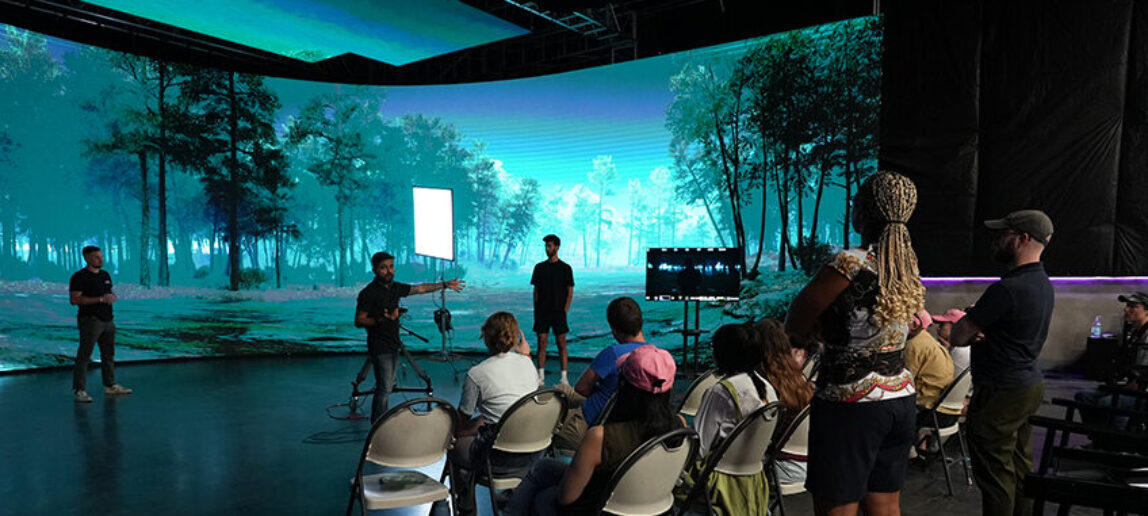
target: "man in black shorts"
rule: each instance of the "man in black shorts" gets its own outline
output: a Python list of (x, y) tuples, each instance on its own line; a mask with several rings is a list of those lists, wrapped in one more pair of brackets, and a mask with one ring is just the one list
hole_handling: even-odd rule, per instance
[(378, 252), (372, 256), (371, 261), (375, 279), (359, 292), (354, 321), (355, 326), (365, 328), (367, 333), (368, 356), (373, 368), (375, 380), (375, 393), (373, 398), (371, 422), (375, 422), (387, 410), (389, 394), (394, 387), (400, 341), (399, 334), (400, 324), (398, 320), (401, 313), (398, 302), (402, 297), (438, 291), (448, 288), (461, 293), (466, 283), (456, 278), (446, 282), (414, 285), (394, 281), (394, 257), (386, 252)]
[(560, 260), (557, 255), (562, 241), (555, 235), (551, 234), (544, 237), (545, 249), (548, 258), (534, 267), (531, 283), (534, 287), (533, 293), (534, 307), (534, 331), (538, 336), (539, 385), (544, 385), (546, 350), (549, 333), (552, 328), (557, 342), (561, 367), (561, 383), (568, 386), (567, 369), (568, 357), (567, 353), (566, 336), (568, 332), (567, 316), (572, 299), (574, 283), (571, 266)]
[(96, 245), (82, 248), (82, 255), (88, 265), (72, 275), (69, 286), (70, 304), (78, 306), (77, 319), (80, 337), (80, 342), (75, 362), (73, 384), (75, 402), (90, 403), (93, 399), (86, 391), (86, 379), (88, 367), (94, 347), (98, 344), (100, 351), (100, 359), (105, 395), (127, 395), (134, 391), (115, 382), (114, 359), (115, 329), (112, 305), (118, 298), (112, 291), (112, 283), (109, 273), (102, 270), (103, 260), (102, 251)]

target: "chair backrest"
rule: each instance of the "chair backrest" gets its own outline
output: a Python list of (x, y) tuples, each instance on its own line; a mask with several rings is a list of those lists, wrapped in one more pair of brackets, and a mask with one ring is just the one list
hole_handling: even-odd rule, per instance
[(950, 384), (940, 395), (937, 407), (942, 408), (959, 413), (964, 407), (964, 400), (970, 390), (972, 383), (971, 368), (967, 368), (958, 374)]
[(616, 404), (618, 395), (616, 391), (607, 401), (598, 416), (596, 421), (592, 422), (587, 422), (591, 425), (601, 425), (605, 423)]
[(698, 447), (698, 435), (690, 428), (681, 428), (654, 438), (644, 443), (628, 456), (614, 473), (607, 486), (602, 512), (627, 515), (650, 515), (661, 514), (672, 508), (674, 502), (673, 489), (686, 465), (692, 463)]
[[(457, 417), (454, 407), (444, 400), (427, 397), (407, 401), (390, 409), (373, 425), (366, 442), (360, 463), (360, 472), (364, 460), (386, 466), (409, 468), (426, 466), (440, 460), (451, 445)], [(416, 410), (417, 406), (426, 404), (426, 410)]]
[(808, 405), (792, 419), (782, 434), (778, 438), (776, 443), (780, 450), (771, 450), (775, 456), (781, 453), (798, 456), (808, 456), (809, 416), (811, 406)]
[(521, 398), (505, 411), (494, 430), (495, 437), (492, 444), (492, 449), (511, 453), (532, 453), (546, 449), (551, 443), (554, 433), (564, 420), (567, 412), (567, 395), (558, 389), (540, 389)]
[(705, 392), (712, 386), (721, 381), (715, 370), (709, 370), (694, 380), (687, 390), (678, 411), (682, 415), (691, 417), (695, 416), (700, 406), (701, 400)]
[(742, 419), (722, 442), (717, 446), (711, 459), (712, 463), (707, 469), (730, 475), (741, 476), (757, 474), (763, 470), (763, 457), (771, 443), (778, 422), (786, 407), (781, 402), (772, 402), (757, 409)]
[(805, 363), (802, 369), (802, 373), (805, 378), (810, 381), (814, 381), (820, 368), (820, 354), (813, 354), (807, 356)]

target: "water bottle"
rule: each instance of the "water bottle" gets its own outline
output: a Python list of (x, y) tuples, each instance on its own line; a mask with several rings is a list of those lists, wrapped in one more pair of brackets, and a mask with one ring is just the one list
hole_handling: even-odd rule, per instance
[(1092, 324), (1091, 329), (1091, 337), (1096, 338), (1101, 337), (1102, 333), (1102, 329), (1101, 316), (1097, 314)]

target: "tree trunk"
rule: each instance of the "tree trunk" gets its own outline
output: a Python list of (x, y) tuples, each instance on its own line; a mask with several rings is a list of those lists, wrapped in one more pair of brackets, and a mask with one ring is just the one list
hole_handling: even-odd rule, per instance
[(346, 241), (344, 233), (344, 216), (345, 208), (342, 200), (343, 196), (341, 194), (337, 203), (337, 225), (338, 251), (337, 249), (336, 278), (337, 286), (341, 287), (345, 287), (345, 275), (346, 267), (345, 263), (346, 257)]
[(602, 208), (604, 200), (605, 189), (605, 185), (603, 182), (600, 194), (598, 206), (597, 222), (596, 253), (596, 267), (601, 267), (601, 242), (602, 220)]
[(277, 289), (282, 288), (281, 275), (281, 265), (282, 235), (282, 231), (277, 227), (274, 233), (275, 249), (275, 255), (274, 260), (275, 264), (276, 284)]
[(762, 201), (758, 246), (758, 252), (753, 265), (747, 276), (750, 280), (756, 278), (760, 273), (759, 268), (764, 251), (764, 236), (766, 231), (767, 213), (767, 179), (765, 170), (762, 170), (762, 180), (760, 197)]
[(773, 175), (775, 180), (776, 192), (778, 200), (780, 224), (781, 224), (778, 254), (777, 270), (783, 272), (786, 270), (786, 254), (788, 247), (788, 224), (789, 220), (788, 185), (788, 180), (783, 180), (781, 170), (775, 170)]
[(846, 170), (844, 183), (845, 189), (845, 207), (843, 217), (843, 249), (851, 249), (851, 228), (852, 222), (851, 217), (853, 197), (852, 194), (852, 187), (854, 172), (853, 167), (853, 163), (849, 162), (846, 166)]
[(828, 174), (827, 168), (828, 164), (823, 162), (820, 174), (815, 199), (815, 203), (812, 216), (812, 221), (810, 233), (810, 241), (816, 241), (819, 221), (819, 211), (822, 200), (826, 177)]
[(231, 71), (228, 75), (228, 88), (230, 131), (229, 138), (230, 164), (229, 168), (228, 203), (228, 246), (229, 289), (236, 292), (239, 288), (240, 268), (240, 258), (238, 216), (239, 203), (238, 150), (238, 116), (236, 108), (235, 73)]
[(141, 180), (141, 188), (140, 192), (141, 206), (139, 265), (139, 284), (144, 287), (150, 287), (149, 254), (150, 225), (149, 221), (150, 209), (148, 183), (147, 153), (142, 151), (137, 153), (140, 168)]
[(167, 137), (165, 113), (166, 97), (166, 63), (157, 60), (158, 74), (158, 103), (159, 125), (159, 139), (157, 151), (158, 164), (157, 169), (157, 182), (158, 192), (157, 196), (158, 218), (158, 276), (157, 280), (160, 286), (168, 286), (170, 282), (170, 274), (168, 261), (167, 212), (166, 201), (167, 197), (166, 188), (166, 163)]

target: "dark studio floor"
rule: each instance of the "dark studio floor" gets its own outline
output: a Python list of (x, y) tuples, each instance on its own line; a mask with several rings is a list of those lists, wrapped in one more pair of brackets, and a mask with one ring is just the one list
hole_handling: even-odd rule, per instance
[[(51, 514), (338, 514), (345, 510), (349, 485), (368, 427), (366, 421), (346, 421), (328, 417), (328, 406), (348, 401), (351, 381), (364, 358), (345, 355), (324, 357), (212, 359), (120, 365), (117, 378), (137, 393), (116, 400), (103, 396), (97, 366), (88, 378), (95, 403), (77, 405), (70, 396), (71, 370), (57, 370), (0, 376), (0, 515)], [(966, 485), (959, 467), (952, 467), (956, 496), (946, 497), (942, 470), (936, 463), (928, 470), (911, 466), (902, 504), (904, 514), (934, 516), (979, 513), (979, 491)], [(417, 361), (431, 375), (436, 395), (456, 404), (460, 393), (462, 376), (455, 377), (450, 365), (423, 357)], [(1048, 380), (1046, 399), (1091, 386), (1090, 381)], [(800, 515), (812, 513), (808, 493), (786, 497), (787, 514)], [(465, 357), (452, 363), (461, 372), (480, 357)], [(416, 386), (417, 378), (410, 372), (400, 376), (400, 385)], [(480, 512), (488, 513), (486, 491), (478, 490)], [(587, 362), (571, 363), (571, 378), (577, 378)], [(1059, 415), (1061, 408), (1046, 405), (1042, 412)], [(1100, 511), (1074, 509), (1072, 514), (1096, 514)], [(395, 395), (393, 403), (416, 395)], [(681, 391), (688, 382), (679, 381)]]

